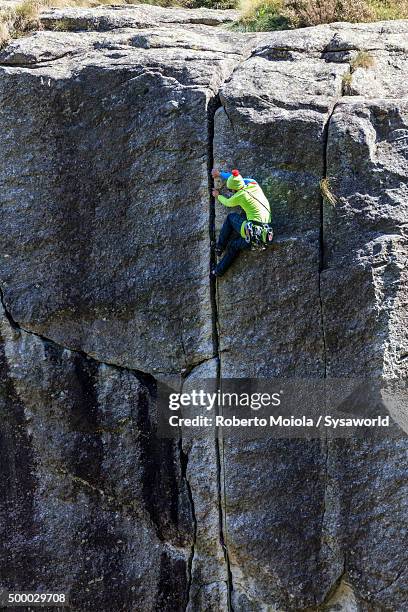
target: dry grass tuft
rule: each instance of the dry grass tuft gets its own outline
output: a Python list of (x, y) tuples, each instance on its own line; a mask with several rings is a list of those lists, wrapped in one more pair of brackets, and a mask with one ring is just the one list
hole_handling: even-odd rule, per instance
[(320, 181), (320, 187), (321, 193), (324, 199), (329, 202), (332, 206), (336, 205), (338, 200), (332, 191), (329, 177), (326, 177)]
[(342, 95), (347, 96), (352, 95), (352, 80), (353, 78), (351, 70), (350, 72), (345, 73), (342, 78)]
[(355, 58), (350, 62), (351, 71), (354, 72), (358, 68), (368, 69), (375, 66), (375, 60), (373, 56), (369, 52), (363, 51), (359, 51)]
[(352, 83), (353, 81), (353, 75), (358, 68), (361, 68), (367, 70), (375, 66), (375, 58), (369, 53), (365, 51), (359, 51), (354, 59), (351, 60), (350, 65), (350, 71), (342, 76), (342, 94), (348, 96), (353, 95)]
[(41, 5), (35, 0), (25, 0), (18, 5), (8, 8), (4, 8), (0, 9), (0, 48), (6, 45), (11, 39), (22, 35), (26, 32), (40, 28), (40, 21), (39, 17)]
[(23, 32), (35, 29), (39, 27), (39, 16), (41, 7), (40, 3), (35, 0), (24, 0), (21, 4), (17, 5), (14, 10), (15, 14), (14, 28), (19, 32)]

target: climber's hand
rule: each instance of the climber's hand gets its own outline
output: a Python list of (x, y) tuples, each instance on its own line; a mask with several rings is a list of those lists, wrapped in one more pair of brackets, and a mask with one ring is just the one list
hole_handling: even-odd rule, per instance
[(220, 192), (218, 191), (220, 190), (214, 189), (212, 191), (212, 196), (215, 198), (217, 198)]
[(212, 169), (211, 173), (213, 178), (218, 178), (220, 175), (220, 171), (218, 169), (214, 168), (215, 169)]

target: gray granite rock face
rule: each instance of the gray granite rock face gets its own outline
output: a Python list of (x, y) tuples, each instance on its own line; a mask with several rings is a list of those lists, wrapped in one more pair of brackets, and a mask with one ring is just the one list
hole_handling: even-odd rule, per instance
[[(379, 26), (327, 27), (306, 31), (275, 34), (261, 42), (249, 60), (241, 64), (221, 90), (222, 107), (216, 115), (215, 157), (221, 165), (237, 166), (249, 177), (255, 167), (273, 205), (274, 223), (278, 236), (274, 248), (266, 254), (243, 257), (218, 289), (221, 376), (346, 377), (367, 376), (406, 377), (406, 309), (407, 218), (406, 82), (399, 70), (406, 58), (402, 37), (406, 23), (390, 27), (389, 40)], [(243, 448), (226, 439), (224, 446), (225, 510), (235, 610), (259, 610), (265, 605), (287, 610), (308, 607), (329, 599), (333, 584), (352, 585), (360, 609), (380, 609), (388, 604), (402, 611), (406, 597), (406, 580), (401, 564), (401, 542), (406, 514), (406, 445), (405, 441), (308, 443), (260, 441)], [(327, 177), (337, 205), (323, 201), (317, 185), (322, 177)], [(344, 97), (349, 74), (364, 98)]]
[[(327, 207), (324, 214), (325, 268), (322, 274), (322, 295), (329, 375), (354, 376), (368, 376), (407, 379), (407, 261), (408, 249), (406, 188), (408, 173), (406, 142), (408, 121), (407, 103), (404, 99), (406, 83), (401, 81), (398, 91), (402, 99), (381, 99), (384, 84), (381, 78), (375, 100), (347, 98), (336, 106), (330, 125), (327, 153), (327, 169), (337, 201), (335, 208)], [(407, 599), (406, 571), (401, 565), (400, 547), (404, 539), (407, 507), (406, 458), (407, 448), (405, 440), (391, 442), (386, 440), (376, 443), (365, 441), (333, 445), (332, 463), (336, 476), (336, 485), (341, 503), (341, 541), (349, 582), (368, 609), (385, 607), (402, 610)], [(398, 75), (393, 78), (393, 87), (398, 88)]]
[[(211, 101), (240, 58), (246, 41), (227, 33), (202, 26), (149, 30), (122, 29), (111, 33), (58, 33), (44, 31), (10, 45), (2, 54), (1, 101), (1, 137), (4, 162), (0, 179), (5, 200), (1, 209), (2, 251), (11, 257), (1, 259), (4, 299), (14, 319), (24, 327), (71, 348), (83, 350), (99, 360), (154, 373), (174, 373), (214, 356), (208, 276), (209, 233), (208, 192), (208, 126)], [(17, 151), (15, 142), (24, 144)]]
[(128, 6), (115, 6), (108, 9), (102, 6), (90, 9), (74, 8), (55, 10), (42, 11), (41, 21), (46, 29), (68, 29), (74, 31), (109, 31), (121, 28), (133, 28), (156, 27), (163, 24), (168, 25), (200, 24), (210, 26), (218, 26), (231, 23), (238, 18), (240, 12), (233, 10), (216, 10), (204, 8), (192, 10), (177, 8), (167, 8), (158, 6), (142, 4)]
[[(43, 13), (43, 30), (13, 42), (0, 52), (0, 185), (1, 189), (0, 286), (4, 311), (1, 328), (0, 462), (1, 488), (0, 587), (59, 589), (69, 590), (75, 609), (127, 610), (339, 610), (352, 612), (406, 609), (406, 440), (260, 440), (237, 443), (224, 436), (193, 439), (182, 429), (175, 440), (162, 439), (156, 432), (156, 381), (174, 376), (185, 390), (203, 378), (213, 378), (215, 385), (227, 377), (299, 378), (360, 377), (407, 378), (407, 265), (407, 22), (323, 26), (290, 32), (245, 35), (219, 27), (234, 18), (233, 12), (171, 10), (141, 5), (134, 7), (50, 10)], [(216, 288), (208, 279), (214, 229), (218, 230), (226, 211), (209, 199), (209, 170), (213, 164), (239, 170), (261, 182), (272, 203), (276, 240), (268, 253), (244, 253)]]
[(100, 610), (136, 610), (142, 600), (144, 609), (183, 610), (188, 599), (188, 567), (193, 537), (193, 519), (188, 490), (177, 441), (159, 439), (155, 433), (155, 384), (150, 377), (140, 377), (134, 372), (102, 364), (33, 335), (13, 329), (2, 315), (0, 364), (1, 462), (1, 552), (0, 571), (2, 588), (44, 592), (54, 584), (57, 591), (70, 593), (73, 609), (88, 609), (91, 601)]

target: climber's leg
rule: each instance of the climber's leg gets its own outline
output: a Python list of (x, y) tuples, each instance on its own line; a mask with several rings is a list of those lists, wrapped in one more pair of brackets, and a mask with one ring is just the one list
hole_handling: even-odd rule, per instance
[(219, 256), (224, 251), (231, 236), (234, 231), (240, 234), (241, 224), (246, 220), (246, 216), (241, 214), (235, 213), (231, 213), (227, 215), (227, 216), (223, 224), (216, 247), (217, 253)]
[(239, 237), (240, 238), (236, 238), (229, 243), (227, 250), (224, 256), (214, 269), (214, 275), (218, 277), (222, 276), (228, 269), (239, 254), (241, 250), (245, 250), (250, 248), (250, 246), (243, 238)]

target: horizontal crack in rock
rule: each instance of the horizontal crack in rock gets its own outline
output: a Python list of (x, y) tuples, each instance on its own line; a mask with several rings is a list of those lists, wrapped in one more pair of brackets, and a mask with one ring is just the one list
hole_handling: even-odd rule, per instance
[[(36, 337), (45, 343), (49, 343), (61, 348), (80, 355), (86, 359), (89, 359), (101, 365), (104, 365), (121, 371), (130, 373), (143, 379), (153, 375), (149, 372), (146, 372), (117, 364), (118, 363), (100, 360), (93, 355), (89, 354), (82, 350), (73, 348), (69, 346), (60, 343), (46, 336), (23, 327), (19, 322), (15, 321), (5, 303), (4, 294), (2, 289), (0, 286), (0, 301), (4, 311), (5, 316), (10, 325), (13, 329)], [(155, 374), (170, 374), (165, 372), (155, 372)]]

